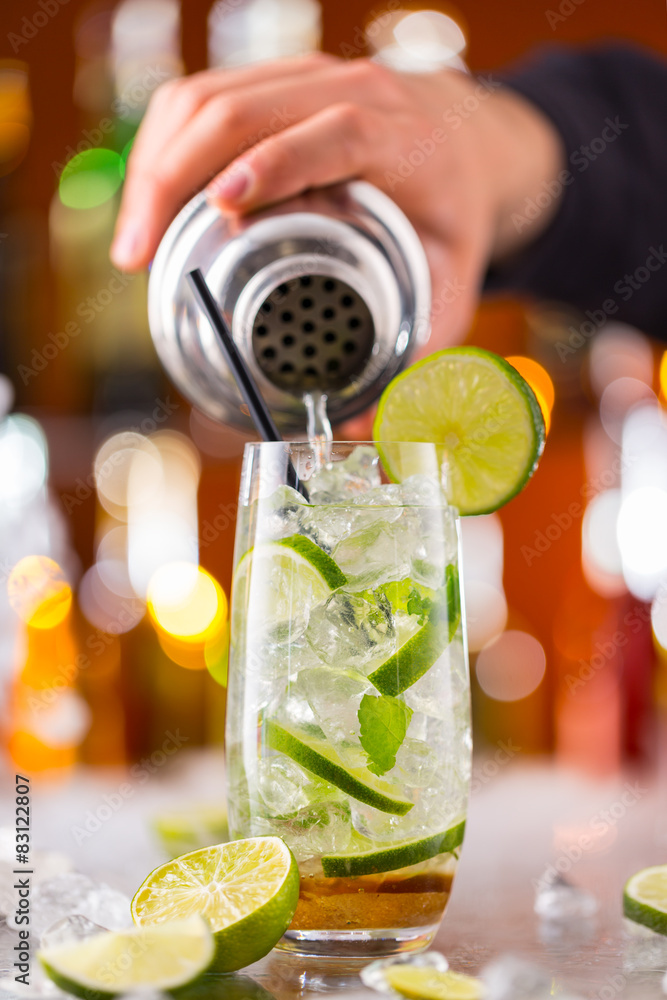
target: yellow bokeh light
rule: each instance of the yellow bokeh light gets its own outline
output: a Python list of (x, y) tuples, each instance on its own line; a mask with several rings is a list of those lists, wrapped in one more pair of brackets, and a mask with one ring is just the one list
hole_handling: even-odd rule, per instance
[(148, 587), (148, 607), (151, 618), (165, 633), (181, 640), (193, 643), (203, 643), (225, 624), (227, 617), (227, 600), (219, 584), (204, 569), (185, 562), (174, 562), (162, 566), (154, 574)]
[(16, 564), (9, 575), (7, 586), (10, 605), (23, 621), (31, 627), (39, 629), (50, 629), (61, 623), (67, 616), (71, 608), (72, 598), (71, 588), (60, 566), (50, 558), (43, 556), (27, 556)]
[(530, 386), (534, 393), (541, 408), (545, 423), (545, 430), (549, 432), (552, 411), (555, 399), (555, 389), (551, 378), (545, 368), (533, 359), (523, 356), (510, 356), (506, 359), (522, 376)]
[(667, 399), (667, 351), (665, 351), (662, 356), (659, 369), (659, 376), (660, 388), (663, 398)]

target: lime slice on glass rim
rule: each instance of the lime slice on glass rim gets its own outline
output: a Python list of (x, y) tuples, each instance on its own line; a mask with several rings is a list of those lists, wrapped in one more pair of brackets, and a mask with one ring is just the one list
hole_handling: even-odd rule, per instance
[(356, 800), (389, 814), (405, 815), (414, 805), (396, 793), (394, 786), (373, 775), (366, 767), (349, 767), (326, 741), (299, 730), (279, 724), (270, 719), (265, 726), (268, 746), (287, 755), (302, 767), (342, 790)]
[(429, 967), (398, 963), (385, 967), (384, 976), (387, 983), (392, 989), (411, 1000), (480, 1000), (484, 992), (484, 985), (479, 979), (463, 974), (450, 971), (442, 971)]
[(465, 829), (465, 820), (462, 819), (442, 832), (425, 837), (378, 847), (369, 839), (357, 834), (355, 842), (356, 850), (338, 855), (323, 855), (320, 860), (325, 877), (355, 877), (368, 874), (376, 874), (396, 870), (423, 862), (442, 853), (452, 852), (462, 843)]
[(218, 972), (234, 971), (256, 962), (269, 952), (289, 926), (297, 906), (299, 893), (299, 875), (296, 862), (290, 850), (280, 838), (268, 836), (235, 841), (194, 851), (161, 866), (148, 875), (132, 900), (132, 917), (141, 926), (156, 925), (200, 913), (208, 922), (213, 932), (216, 948), (212, 969)]
[(121, 931), (103, 931), (84, 939), (44, 948), (38, 952), (39, 959), (48, 976), (62, 989), (86, 1000), (96, 1000), (140, 990), (172, 991), (196, 982), (211, 966), (215, 953), (215, 942), (210, 928), (202, 917), (194, 915), (186, 919), (149, 927), (137, 927)]
[(253, 579), (259, 581), (264, 612), (268, 621), (277, 627), (292, 620), (295, 608), (310, 606), (324, 601), (333, 590), (347, 583), (347, 578), (332, 558), (312, 540), (302, 535), (294, 535), (274, 542), (260, 543), (249, 550), (240, 560), (235, 573), (234, 583), (235, 605), (232, 609), (232, 633), (235, 637), (239, 635), (241, 625), (236, 615), (245, 613), (249, 588), (253, 587)]
[(623, 911), (625, 916), (636, 923), (643, 925), (660, 934), (667, 935), (667, 864), (643, 869), (631, 877), (625, 885), (623, 895)]
[(437, 352), (411, 366), (393, 380), (382, 393), (373, 429), (373, 436), (388, 475), (396, 481), (402, 480), (400, 449), (384, 442), (434, 442), (448, 473), (447, 499), (463, 516), (493, 512), (506, 503), (522, 489), (534, 471), (544, 446), (545, 426), (540, 406), (530, 386), (508, 362), (494, 353), (476, 347), (455, 347)]

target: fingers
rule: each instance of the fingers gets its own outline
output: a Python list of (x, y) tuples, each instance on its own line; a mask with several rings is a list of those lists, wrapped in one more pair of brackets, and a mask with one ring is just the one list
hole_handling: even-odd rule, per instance
[[(169, 125), (160, 124), (160, 119), (171, 119), (169, 92), (159, 103), (144, 137), (132, 154), (112, 254), (114, 261), (122, 267), (136, 268), (149, 262), (165, 229), (182, 203), (242, 151), (244, 145), (253, 145), (269, 132), (278, 133), (335, 103), (357, 100), (381, 107), (396, 99), (396, 94), (386, 84), (386, 71), (360, 60), (353, 64), (334, 60), (325, 66), (319, 60), (315, 69), (241, 87), (210, 94), (210, 79), (204, 82), (208, 96), (204, 98), (198, 84), (180, 93), (172, 89), (173, 119)], [(335, 136), (322, 134), (322, 142), (335, 143)], [(332, 129), (336, 127), (335, 115), (331, 120)]]
[(313, 53), (299, 58), (279, 60), (235, 70), (212, 70), (194, 74), (189, 77), (170, 81), (157, 89), (144, 118), (134, 144), (129, 169), (145, 169), (144, 158), (149, 162), (158, 157), (167, 144), (181, 133), (183, 129), (204, 104), (214, 96), (226, 94), (269, 82), (274, 83), (317, 71), (337, 63), (335, 57), (319, 53)]
[(225, 209), (231, 211), (246, 211), (299, 194), (308, 188), (332, 184), (361, 174), (374, 168), (385, 145), (387, 132), (392, 127), (386, 115), (373, 109), (363, 108), (351, 103), (341, 103), (328, 108), (262, 142), (236, 161), (207, 188), (208, 196)]

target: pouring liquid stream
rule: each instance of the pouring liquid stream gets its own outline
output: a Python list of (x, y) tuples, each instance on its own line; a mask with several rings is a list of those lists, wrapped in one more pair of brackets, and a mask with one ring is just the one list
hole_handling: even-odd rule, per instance
[(315, 472), (331, 461), (331, 446), (333, 439), (332, 427), (327, 412), (327, 394), (317, 390), (304, 393), (303, 399), (307, 414), (307, 434), (308, 440), (313, 449), (315, 460)]

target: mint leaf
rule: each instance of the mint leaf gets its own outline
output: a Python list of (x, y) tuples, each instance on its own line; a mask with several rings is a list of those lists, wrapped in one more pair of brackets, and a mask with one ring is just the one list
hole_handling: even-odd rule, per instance
[(358, 712), (360, 727), (360, 742), (369, 759), (368, 767), (371, 772), (379, 776), (392, 769), (396, 761), (396, 754), (404, 739), (413, 713), (412, 709), (404, 702), (392, 696), (376, 696), (365, 694), (362, 699)]
[(419, 624), (424, 624), (425, 619), (429, 614), (433, 603), (429, 597), (420, 595), (415, 588), (411, 592), (407, 601), (407, 611), (409, 615), (419, 615)]

